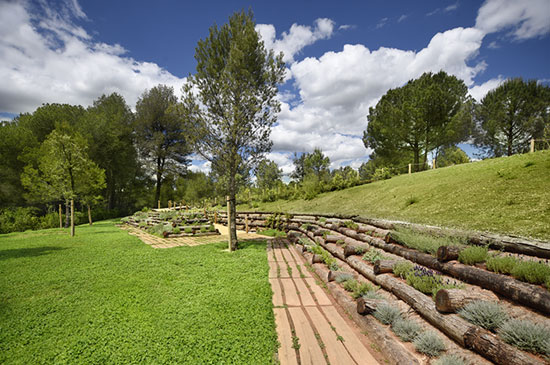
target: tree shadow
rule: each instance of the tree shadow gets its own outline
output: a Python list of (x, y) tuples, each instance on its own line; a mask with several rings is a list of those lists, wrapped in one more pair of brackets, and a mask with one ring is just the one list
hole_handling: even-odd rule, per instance
[(24, 248), (16, 249), (0, 250), (0, 260), (12, 259), (12, 258), (35, 257), (45, 255), (52, 253), (55, 251), (64, 250), (68, 248), (48, 246), (42, 246), (44, 247)]
[(237, 248), (240, 249), (253, 248), (260, 247), (264, 249), (266, 248), (266, 239), (254, 238), (256, 239), (239, 239), (238, 242)]

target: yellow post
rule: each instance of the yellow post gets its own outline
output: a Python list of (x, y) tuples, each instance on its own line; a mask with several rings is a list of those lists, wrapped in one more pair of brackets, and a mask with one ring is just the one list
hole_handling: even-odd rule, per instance
[(432, 169), (435, 169), (436, 167), (436, 159), (434, 159), (436, 158), (432, 159)]
[(168, 208), (172, 208), (172, 203), (170, 199), (168, 202)]
[(72, 238), (75, 234), (75, 230), (74, 213), (74, 199), (71, 199), (71, 236)]
[(161, 203), (159, 199), (158, 202), (158, 209), (161, 209)]
[(412, 172), (412, 166), (409, 162), (408, 167), (408, 174), (411, 174)]
[(531, 139), (530, 144), (530, 152), (533, 153), (534, 153), (535, 149), (535, 139)]
[(214, 214), (214, 223), (217, 224), (218, 222), (217, 211), (215, 211)]
[(248, 214), (246, 214), (245, 217), (245, 230), (247, 234), (249, 233), (249, 229)]
[(59, 216), (60, 228), (63, 228), (62, 221), (62, 206), (63, 205), (59, 204)]

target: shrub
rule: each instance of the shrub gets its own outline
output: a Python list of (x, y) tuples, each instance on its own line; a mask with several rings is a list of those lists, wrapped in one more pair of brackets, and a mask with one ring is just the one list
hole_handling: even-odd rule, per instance
[(512, 319), (504, 323), (498, 332), (504, 341), (521, 349), (535, 353), (545, 354), (548, 349), (548, 343), (550, 336), (550, 329), (542, 324), (537, 323), (526, 320)]
[(353, 292), (357, 286), (358, 285), (357, 281), (353, 278), (343, 281), (343, 287), (346, 291), (351, 292)]
[(457, 355), (446, 355), (442, 356), (434, 362), (433, 361), (433, 365), (464, 365), (466, 364), (463, 358), (462, 358)]
[(405, 203), (405, 207), (409, 206), (418, 202), (420, 200), (416, 197), (412, 196), (408, 198), (407, 199)]
[(403, 228), (398, 228), (397, 231), (392, 232), (392, 237), (402, 245), (430, 254), (435, 255), (440, 246), (455, 245), (461, 246), (465, 244), (464, 239), (461, 238), (437, 236), (420, 233), (411, 229)]
[(192, 228), (188, 227), (186, 227), (185, 229), (184, 227), (184, 232), (188, 234), (193, 233), (193, 232)]
[(336, 277), (336, 282), (341, 283), (343, 283), (350, 280), (354, 280), (353, 275), (348, 273), (344, 273)]
[(472, 265), (477, 263), (481, 263), (486, 261), (488, 252), (488, 248), (481, 246), (468, 246), (459, 253), (458, 260), (462, 263), (468, 265)]
[(399, 318), (393, 322), (391, 329), (400, 339), (406, 342), (411, 342), (420, 334), (422, 329), (420, 325), (415, 321), (403, 318)]
[(177, 234), (181, 233), (181, 229), (179, 227), (175, 227), (172, 232), (172, 233)]
[(518, 261), (515, 257), (511, 256), (497, 256), (493, 257), (489, 257), (486, 262), (487, 269), (496, 273), (507, 274), (511, 274)]
[(435, 357), (439, 355), (443, 351), (445, 351), (446, 347), (443, 341), (438, 334), (432, 331), (427, 331), (420, 334), (416, 337), (414, 341), (414, 345), (417, 351), (421, 353), (425, 354), (431, 357)]
[(334, 261), (329, 265), (329, 269), (333, 271), (338, 271), (340, 268), (337, 263), (338, 262)]
[(378, 306), (376, 310), (373, 314), (375, 318), (379, 320), (381, 323), (390, 325), (402, 317), (400, 310), (396, 307), (386, 303), (383, 303)]
[(360, 282), (358, 282), (352, 293), (352, 297), (355, 299), (359, 298), (363, 296), (369, 292), (378, 290), (374, 286), (367, 282), (358, 283)]
[(368, 299), (385, 299), (385, 297), (380, 294), (377, 290), (367, 291), (363, 296), (363, 298)]
[(468, 304), (457, 313), (469, 322), (491, 331), (498, 329), (509, 318), (500, 305), (494, 302), (482, 301), (475, 301)]
[(35, 215), (38, 209), (32, 208), (25, 208), (19, 207), (17, 208), (8, 208), (0, 210), (0, 233), (6, 233), (23, 231), (31, 229), (39, 229), (39, 218)]
[(363, 256), (362, 258), (363, 260), (368, 261), (372, 263), (376, 262), (378, 260), (382, 260), (387, 259), (387, 256), (386, 256), (375, 250), (368, 250)]
[(386, 167), (382, 167), (376, 169), (373, 176), (373, 180), (377, 181), (389, 179), (392, 177), (392, 173), (390, 168)]
[(404, 279), (405, 279), (407, 274), (413, 270), (413, 266), (415, 265), (409, 261), (401, 261), (394, 265), (393, 270), (394, 275), (398, 276)]
[(525, 281), (534, 284), (543, 284), (547, 279), (550, 275), (550, 266), (542, 262), (530, 261), (519, 261), (515, 266), (512, 271), (512, 275), (521, 281)]
[(550, 276), (548, 276), (545, 283), (546, 288), (550, 291)]
[(407, 283), (423, 293), (431, 294), (434, 298), (438, 290), (442, 289), (463, 288), (464, 286), (456, 283), (448, 279), (444, 279), (433, 271), (417, 265), (405, 275)]
[(356, 222), (350, 221), (345, 221), (344, 224), (346, 227), (351, 229), (356, 230), (359, 228), (358, 224), (354, 223)]

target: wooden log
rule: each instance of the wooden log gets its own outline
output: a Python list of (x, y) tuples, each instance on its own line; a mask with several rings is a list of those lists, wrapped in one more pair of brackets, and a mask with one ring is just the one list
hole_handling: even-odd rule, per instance
[(464, 335), (465, 347), (481, 354), (488, 359), (498, 364), (514, 364), (537, 365), (547, 364), (546, 362), (539, 358), (527, 353), (520, 351), (516, 348), (498, 339), (497, 336), (482, 328), (473, 325)]
[(381, 299), (369, 299), (362, 297), (361, 297), (357, 299), (357, 313), (365, 315), (370, 314), (376, 311), (378, 305), (385, 302), (385, 300)]
[(457, 289), (441, 289), (436, 294), (435, 302), (437, 310), (441, 312), (452, 313), (456, 312), (469, 303), (477, 300), (490, 301), (498, 301), (498, 297), (491, 292), (486, 290), (480, 291)]
[(438, 260), (442, 262), (450, 261), (453, 260), (457, 260), (460, 252), (463, 248), (458, 246), (440, 246), (437, 251), (436, 255)]
[(336, 281), (339, 277), (353, 275), (352, 273), (344, 271), (336, 271), (330, 270), (327, 276), (327, 281), (329, 282)]
[(322, 263), (324, 263), (324, 260), (322, 256), (317, 254), (312, 255), (311, 264)]
[(394, 266), (396, 262), (392, 260), (376, 260), (374, 264), (374, 268), (373, 270), (375, 275), (377, 275), (385, 273), (392, 273), (393, 271), (393, 266)]
[(367, 251), (369, 249), (364, 249), (366, 248), (360, 245), (350, 244), (344, 247), (344, 256), (347, 257), (353, 255), (360, 255)]
[[(342, 235), (338, 234), (327, 234), (324, 239), (325, 239), (326, 242), (329, 242), (334, 243), (340, 241), (344, 241), (346, 237)], [(325, 231), (326, 233), (326, 230)]]

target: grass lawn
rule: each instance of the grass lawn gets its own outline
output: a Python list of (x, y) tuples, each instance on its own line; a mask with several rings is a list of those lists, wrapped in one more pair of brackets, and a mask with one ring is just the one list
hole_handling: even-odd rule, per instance
[(153, 249), (114, 226), (114, 221), (103, 221), (90, 226), (79, 226), (74, 239), (58, 229), (0, 235), (0, 363), (114, 363), (267, 364), (272, 363), (277, 344), (268, 273), (265, 242), (243, 243), (241, 249), (233, 253), (225, 252), (227, 243), (165, 249)]
[[(255, 209), (264, 211), (357, 214), (367, 217), (401, 220), (418, 223), (433, 224), (466, 229), (483, 230), (540, 238), (550, 240), (550, 151), (541, 151), (535, 153), (492, 159), (417, 173), (410, 175), (400, 175), (387, 180), (330, 193), (323, 194), (312, 200), (277, 201), (270, 203), (262, 203)], [(240, 206), (238, 210), (250, 210), (248, 206)]]

